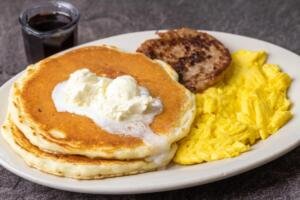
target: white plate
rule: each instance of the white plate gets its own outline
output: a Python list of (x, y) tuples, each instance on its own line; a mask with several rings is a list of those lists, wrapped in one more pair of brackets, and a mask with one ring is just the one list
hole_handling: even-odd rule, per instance
[[(261, 50), (266, 50), (269, 54), (269, 58), (268, 62), (277, 64), (294, 79), (289, 92), (289, 96), (294, 104), (293, 108), (294, 118), (276, 133), (264, 141), (261, 141), (254, 145), (251, 151), (245, 153), (238, 157), (219, 161), (190, 166), (172, 166), (164, 170), (136, 175), (98, 180), (82, 181), (58, 177), (46, 174), (27, 166), (11, 149), (0, 135), (0, 164), (10, 171), (26, 179), (36, 183), (54, 188), (59, 189), (77, 192), (109, 194), (125, 194), (154, 192), (171, 190), (199, 185), (219, 180), (242, 173), (271, 161), (286, 153), (299, 145), (300, 141), (300, 101), (300, 75), (299, 71), (300, 63), (300, 57), (294, 53), (272, 44), (255, 39), (226, 33), (214, 32), (208, 32), (213, 35), (221, 41), (232, 51), (240, 49)], [(135, 51), (139, 44), (147, 39), (155, 37), (155, 31), (146, 31), (126, 34), (99, 40), (84, 45), (106, 44), (118, 46), (120, 48), (129, 51)], [(7, 101), (9, 90), (13, 82), (20, 74), (3, 85), (0, 89), (0, 124), (2, 124), (6, 113)]]

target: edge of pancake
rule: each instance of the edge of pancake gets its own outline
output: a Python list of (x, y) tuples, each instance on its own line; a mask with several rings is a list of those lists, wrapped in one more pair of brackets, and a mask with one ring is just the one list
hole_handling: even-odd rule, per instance
[[(122, 148), (114, 149), (113, 154), (110, 148), (105, 149), (104, 147), (97, 148), (93, 149), (89, 149), (79, 148), (78, 146), (66, 143), (62, 143), (50, 137), (47, 132), (42, 129), (42, 126), (31, 120), (29, 114), (23, 112), (15, 93), (16, 88), (12, 88), (11, 94), (9, 97), (8, 111), (14, 124), (22, 131), (25, 136), (33, 145), (37, 146), (41, 149), (48, 152), (55, 153), (69, 154), (80, 155), (86, 156), (92, 158), (99, 157), (108, 158), (127, 159), (128, 157), (135, 158), (143, 158), (144, 154), (148, 154), (149, 149), (145, 146), (139, 146), (134, 149)], [(14, 87), (16, 86), (14, 83)]]
[[(30, 65), (20, 79), (15, 82), (11, 96), (11, 100), (15, 105), (10, 107), (17, 107), (14, 109), (10, 108), (13, 120), (17, 126), (31, 142), (33, 144), (46, 151), (55, 153), (74, 154), (87, 156), (92, 158), (99, 157), (113, 159), (111, 158), (121, 159), (150, 157), (152, 153), (151, 150), (147, 145), (141, 145), (134, 148), (108, 148), (102, 147), (91, 149), (80, 149), (77, 145), (63, 143), (56, 139), (49, 136), (49, 133), (43, 130), (43, 125), (31, 119), (30, 114), (24, 112), (24, 107), (21, 98), (18, 98), (18, 94), (26, 83), (39, 68), (39, 63), (43, 62), (45, 61), (41, 61), (34, 65)], [(195, 95), (185, 88), (185, 94), (187, 101), (183, 108), (185, 111), (172, 130), (168, 134), (164, 134), (171, 144), (181, 139), (188, 134), (196, 113)], [(178, 76), (171, 66), (164, 62), (159, 60), (152, 60), (140, 53), (133, 53), (122, 51), (115, 47), (109, 47), (105, 45), (104, 46), (115, 50), (131, 54), (140, 54), (150, 61), (160, 65), (172, 79), (178, 83), (181, 87), (185, 87), (176, 81)], [(88, 46), (87, 48), (96, 46)], [(56, 57), (63, 54), (53, 56)]]
[(135, 160), (123, 161), (115, 160), (93, 159), (82, 156), (62, 155), (57, 155), (45, 152), (33, 145), (28, 140), (17, 128), (11, 121), (8, 116), (1, 128), (1, 132), (5, 140), (20, 157), (31, 167), (37, 168), (41, 171), (54, 175), (78, 179), (97, 179), (136, 174), (151, 171), (164, 167), (172, 160), (177, 148), (177, 144), (173, 145), (171, 150), (161, 165), (159, 165), (153, 162), (148, 162), (144, 160)]

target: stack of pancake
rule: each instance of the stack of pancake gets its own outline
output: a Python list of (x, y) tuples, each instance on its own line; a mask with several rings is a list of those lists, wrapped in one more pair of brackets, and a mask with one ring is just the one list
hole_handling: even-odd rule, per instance
[[(166, 63), (154, 61), (139, 53), (126, 53), (110, 47), (100, 46), (91, 46), (77, 49), (53, 56), (28, 67), (23, 76), (15, 82), (11, 90), (9, 107), (9, 111), (5, 123), (2, 127), (2, 134), (11, 147), (22, 157), (27, 164), (40, 170), (52, 174), (79, 179), (93, 179), (126, 175), (150, 171), (165, 167), (172, 159), (176, 150), (176, 142), (182, 138), (188, 133), (195, 115), (195, 104), (194, 95), (176, 81), (176, 74)], [(155, 159), (155, 149), (141, 139), (116, 133), (110, 133), (102, 129), (89, 118), (66, 112), (57, 112), (51, 96), (54, 87), (59, 83), (68, 79), (70, 74), (82, 68), (87, 68), (98, 75), (113, 78), (126, 74), (133, 76), (139, 84), (147, 88), (152, 96), (160, 98), (163, 104), (163, 112), (156, 116), (150, 127), (154, 133), (166, 138), (169, 146), (168, 150), (159, 155), (159, 159)]]

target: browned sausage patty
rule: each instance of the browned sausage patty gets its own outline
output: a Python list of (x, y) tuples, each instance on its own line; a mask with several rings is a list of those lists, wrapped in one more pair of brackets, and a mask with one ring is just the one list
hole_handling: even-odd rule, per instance
[(231, 57), (228, 49), (220, 42), (217, 39), (206, 33), (187, 28), (182, 28), (163, 32), (158, 32), (160, 39), (153, 39), (145, 41), (137, 50), (137, 52), (141, 52), (152, 59), (159, 59), (164, 61), (171, 65), (179, 75), (179, 81), (189, 89), (194, 92), (200, 92), (213, 85), (221, 78), (224, 71), (230, 65)]

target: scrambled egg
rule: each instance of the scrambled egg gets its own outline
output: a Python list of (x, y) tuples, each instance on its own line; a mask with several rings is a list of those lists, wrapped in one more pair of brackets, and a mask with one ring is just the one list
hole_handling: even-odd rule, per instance
[(270, 135), (275, 132), (289, 120), (292, 116), (290, 109), (291, 103), (287, 97), (287, 90), (291, 83), (291, 78), (285, 73), (283, 73), (277, 65), (270, 64), (266, 64), (267, 54), (261, 51), (256, 52), (252, 51), (241, 50), (236, 52), (232, 55), (232, 63), (225, 75), (224, 80), (217, 85), (208, 89), (204, 92), (196, 95), (197, 111), (197, 115), (192, 128), (190, 134), (180, 142), (174, 161), (179, 164), (192, 164), (232, 157), (237, 156), (250, 149), (250, 146), (260, 139), (265, 139)]

